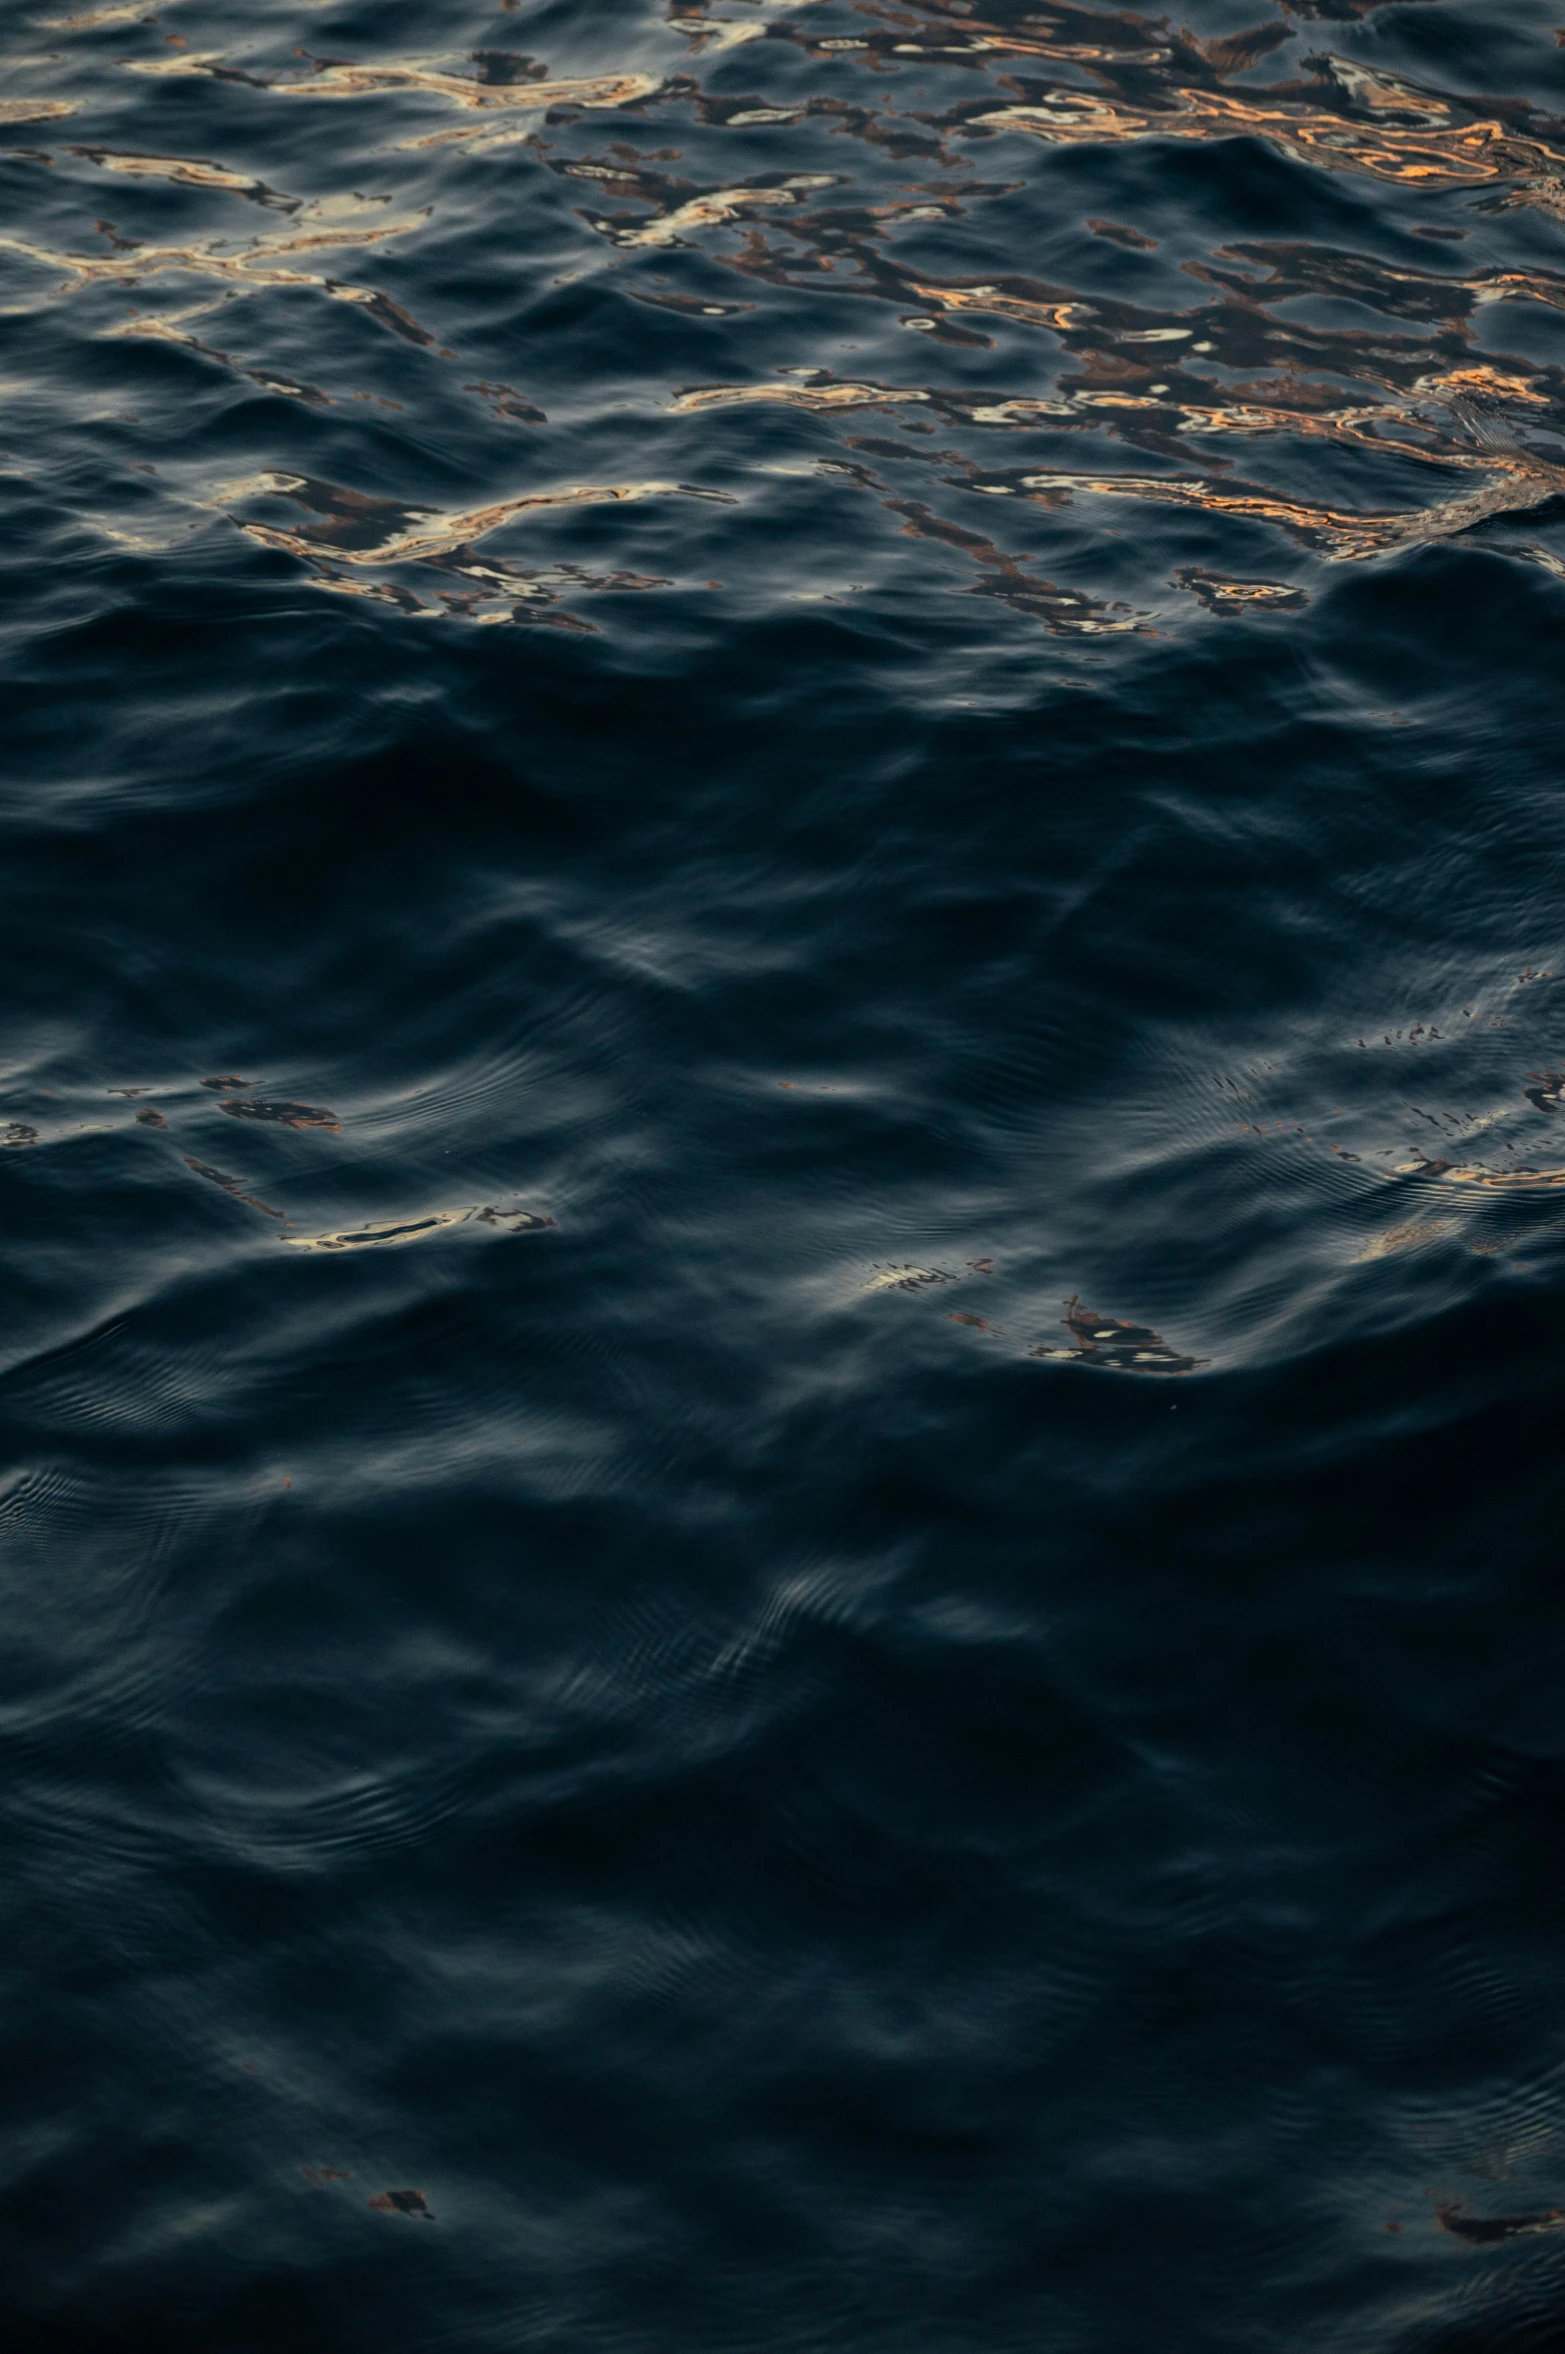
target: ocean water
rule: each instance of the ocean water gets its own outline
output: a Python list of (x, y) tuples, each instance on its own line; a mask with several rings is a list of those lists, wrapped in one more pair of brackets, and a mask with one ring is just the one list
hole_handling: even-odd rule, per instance
[(1565, 2347), (1565, 743), (1565, 10), (1551, 0), (1183, 0), (1169, 16), (1055, 0), (160, 0), (12, 0), (2, 19), (0, 1329), (0, 2344), (35, 2354), (1512, 2354)]

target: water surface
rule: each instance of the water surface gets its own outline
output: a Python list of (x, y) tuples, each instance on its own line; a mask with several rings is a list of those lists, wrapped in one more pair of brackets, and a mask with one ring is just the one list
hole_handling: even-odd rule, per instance
[(5, 2321), (22, 2354), (717, 2354), (1511, 2351), (1565, 2346), (1565, 1608), (1558, 1529), (1565, 1390), (1565, 946), (1559, 692), (1565, 611), (1565, 53), (1552, 0), (1187, 0), (1176, 18), (1038, 0), (591, 0), (589, 5), (25, 0), (0, 24), (3, 372), (0, 1665)]

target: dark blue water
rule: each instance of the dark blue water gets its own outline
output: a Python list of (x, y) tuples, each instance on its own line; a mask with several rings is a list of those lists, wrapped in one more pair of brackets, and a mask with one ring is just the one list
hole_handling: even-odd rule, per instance
[(2, 23), (0, 1324), (0, 2344), (51, 2354), (1512, 2354), (1565, 2347), (1565, 60), (1558, 0), (1189, 0), (1170, 18), (1045, 0), (509, 0), (13, 2)]

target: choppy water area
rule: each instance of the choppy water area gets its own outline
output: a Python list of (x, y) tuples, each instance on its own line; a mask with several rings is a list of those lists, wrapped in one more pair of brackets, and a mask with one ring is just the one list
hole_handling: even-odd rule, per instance
[(1515, 2349), (1565, 2344), (1565, 1609), (1557, 1570), (1565, 1291), (1565, 939), (1559, 690), (1565, 611), (1565, 48), (1558, 0), (1190, 0), (1177, 16), (995, 0), (595, 0), (590, 7), (24, 0), (3, 18), (3, 850), (0, 1828), (6, 2344), (47, 2354), (809, 2349)]

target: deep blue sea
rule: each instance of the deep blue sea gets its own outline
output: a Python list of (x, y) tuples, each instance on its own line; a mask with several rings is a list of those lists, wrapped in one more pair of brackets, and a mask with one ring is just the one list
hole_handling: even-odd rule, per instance
[(1565, 0), (1175, 0), (1174, 12), (1024, 0), (6, 0), (0, 47), (0, 2354), (1562, 2354), (1565, 2327)]

